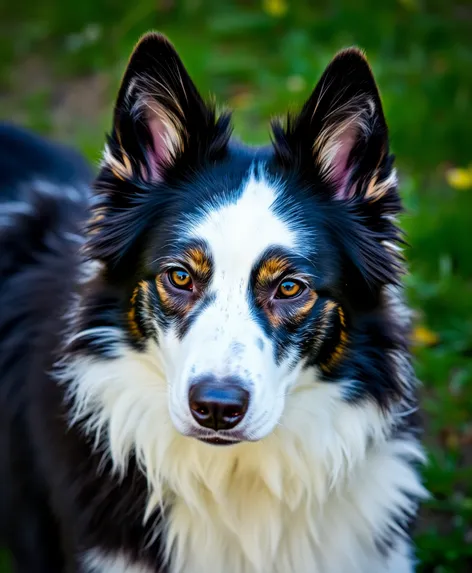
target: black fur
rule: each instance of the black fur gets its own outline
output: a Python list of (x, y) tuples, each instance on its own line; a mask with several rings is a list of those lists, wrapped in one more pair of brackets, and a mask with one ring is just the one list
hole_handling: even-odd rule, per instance
[(51, 572), (63, 570), (62, 554), (58, 549), (59, 530), (49, 504), (50, 486), (43, 470), (41, 457), (32, 442), (31, 424), (35, 427), (30, 408), (32, 401), (41, 391), (41, 381), (47, 379), (43, 369), (50, 366), (51, 354), (59, 339), (62, 328), (62, 313), (66, 310), (77, 269), (77, 244), (72, 235), (79, 234), (86, 217), (87, 187), (92, 178), (92, 172), (82, 158), (70, 149), (56, 145), (19, 128), (3, 124), (0, 128), (0, 198), (0, 278), (0, 367), (1, 371), (0, 406), (0, 534), (13, 555), (16, 572)]

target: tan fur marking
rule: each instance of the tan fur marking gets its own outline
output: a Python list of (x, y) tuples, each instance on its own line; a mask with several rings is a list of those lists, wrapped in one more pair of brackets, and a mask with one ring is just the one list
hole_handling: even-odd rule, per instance
[(276, 313), (271, 311), (267, 312), (268, 319), (272, 327), (276, 328), (280, 326), (284, 322), (283, 317)]
[(310, 311), (313, 307), (318, 297), (317, 293), (311, 290), (310, 290), (308, 299), (302, 307), (298, 308), (294, 314), (291, 319), (297, 322), (301, 322)]
[(135, 338), (141, 338), (142, 336), (141, 330), (140, 330), (136, 320), (136, 302), (138, 295), (140, 291), (143, 287), (147, 287), (146, 281), (141, 281), (134, 289), (130, 301), (130, 308), (128, 312), (128, 322), (131, 333)]
[(203, 250), (198, 248), (191, 248), (187, 253), (188, 262), (192, 269), (198, 276), (202, 276), (204, 277), (210, 274), (211, 268), (208, 259), (205, 254)]
[(163, 284), (161, 276), (157, 275), (155, 280), (158, 293), (163, 304), (167, 306), (171, 306), (169, 299), (169, 296)]
[(277, 279), (277, 277), (281, 275), (287, 267), (287, 261), (279, 257), (270, 258), (263, 262), (259, 271), (257, 279), (259, 283), (264, 286), (273, 281)]
[(148, 282), (146, 281), (142, 281), (141, 286), (142, 298), (142, 302), (146, 312), (148, 316), (152, 316), (152, 305), (150, 297), (150, 287)]
[(149, 283), (145, 281), (141, 281), (141, 284), (140, 282), (142, 292), (145, 299), (148, 300), (149, 298), (150, 289), (149, 288)]
[(106, 207), (98, 207), (93, 210), (87, 226), (88, 231), (88, 235), (93, 235), (99, 232), (100, 228), (100, 222), (104, 220), (106, 215)]
[(180, 315), (187, 314), (193, 308), (193, 303), (189, 301), (187, 304), (183, 305), (171, 296), (163, 284), (162, 277), (159, 275), (155, 277), (156, 287), (162, 303), (164, 306)]
[[(272, 257), (263, 262), (259, 270), (257, 278), (257, 283), (262, 287), (267, 286), (276, 281), (288, 267), (288, 262), (284, 259), (280, 257)], [(317, 299), (317, 295), (314, 291), (310, 291), (309, 298), (304, 305), (295, 310), (291, 316), (280, 314), (269, 309), (267, 313), (269, 321), (274, 328), (278, 327), (288, 320), (292, 320), (296, 322), (300, 322), (312, 308)]]
[(324, 318), (328, 318), (329, 314), (335, 309), (337, 305), (332, 301), (328, 301), (324, 307), (322, 313)]
[(121, 174), (117, 170), (112, 167), (111, 166), (111, 170), (113, 174), (116, 178), (121, 180), (124, 181), (124, 179)]
[(396, 171), (394, 168), (387, 178), (380, 182), (378, 182), (378, 177), (376, 173), (370, 181), (365, 194), (365, 197), (371, 201), (375, 201), (383, 197), (390, 189), (394, 188), (397, 184), (397, 178)]
[(344, 354), (345, 349), (347, 344), (348, 338), (346, 330), (346, 324), (344, 312), (342, 308), (333, 303), (333, 308), (337, 306), (337, 310), (339, 317), (341, 325), (341, 333), (339, 342), (335, 349), (326, 363), (321, 366), (324, 371), (329, 372), (340, 360)]
[(131, 177), (133, 173), (131, 163), (124, 150), (120, 147), (121, 158), (115, 157), (106, 145), (104, 156), (104, 162), (109, 168), (112, 172), (114, 176), (121, 180), (125, 180)]
[(374, 175), (371, 179), (368, 186), (366, 190), (365, 197), (368, 198), (374, 198), (377, 194), (377, 187), (376, 189), (377, 181), (377, 175)]
[(123, 164), (125, 168), (125, 172), (131, 175), (132, 173), (132, 166), (130, 161), (125, 151), (121, 147), (122, 154), (122, 158)]

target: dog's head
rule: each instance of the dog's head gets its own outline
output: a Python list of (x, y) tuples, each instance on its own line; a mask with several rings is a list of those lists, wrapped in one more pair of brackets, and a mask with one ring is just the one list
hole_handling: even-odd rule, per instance
[(120, 433), (131, 424), (126, 413), (140, 400), (140, 417), (165, 402), (173, 427), (186, 436), (220, 444), (261, 440), (280, 424), (291, 395), (308, 387), (339, 384), (345, 401), (369, 400), (384, 409), (401, 395), (405, 383), (396, 364), (403, 343), (402, 322), (393, 307), (400, 266), (397, 243), (401, 240), (394, 221), (400, 205), (388, 142), (387, 129), (376, 84), (364, 55), (354, 48), (340, 52), (329, 65), (300, 113), (272, 126), (272, 144), (265, 148), (248, 148), (230, 140), (230, 117), (204, 102), (169, 41), (154, 33), (143, 38), (133, 53), (119, 92), (112, 129), (96, 184), (98, 198), (88, 234), (87, 256), (102, 263), (102, 271), (84, 287), (76, 333), (70, 340), (71, 352), (104, 362), (104, 373), (114, 360), (123, 379), (119, 384), (107, 373), (102, 381), (76, 383), (84, 404), (89, 395), (122, 409)]

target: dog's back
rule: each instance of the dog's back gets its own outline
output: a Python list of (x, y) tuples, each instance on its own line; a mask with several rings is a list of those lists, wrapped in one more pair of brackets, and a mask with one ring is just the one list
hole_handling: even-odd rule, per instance
[[(33, 454), (26, 417), (28, 406), (26, 380), (35, 381), (34, 371), (40, 372), (40, 362), (51, 353), (41, 351), (49, 346), (59, 324), (59, 310), (69, 282), (74, 274), (71, 263), (78, 238), (73, 236), (82, 224), (87, 200), (87, 189), (93, 175), (84, 159), (74, 151), (45, 140), (27, 131), (8, 124), (0, 124), (0, 422), (0, 535), (13, 552), (19, 571), (45, 571), (55, 564), (54, 549), (48, 542), (53, 538), (44, 523), (54, 527), (44, 500), (40, 475)], [(32, 545), (37, 535), (42, 537), (44, 555), (38, 555), (38, 544)], [(15, 527), (16, 520), (22, 527)], [(25, 532), (19, 537), (17, 531)]]
[(74, 150), (70, 148), (45, 139), (25, 129), (9, 123), (0, 123), (0, 201), (15, 199), (21, 185), (32, 180), (43, 180), (60, 185), (75, 185), (79, 182), (84, 183), (89, 183), (93, 177), (89, 166), (83, 157)]

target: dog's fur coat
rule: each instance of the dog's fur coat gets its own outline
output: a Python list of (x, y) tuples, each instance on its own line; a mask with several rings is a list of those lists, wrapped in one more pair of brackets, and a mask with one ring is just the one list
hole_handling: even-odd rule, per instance
[[(20, 573), (412, 573), (415, 560), (408, 532), (424, 492), (416, 469), (423, 459), (416, 421), (415, 379), (408, 350), (410, 318), (401, 294), (401, 235), (395, 223), (401, 207), (380, 97), (367, 62), (357, 49), (342, 51), (331, 63), (299, 115), (273, 125), (273, 144), (265, 148), (249, 148), (230, 140), (230, 118), (204, 103), (170, 43), (153, 33), (142, 40), (132, 56), (118, 96), (113, 126), (93, 192), (88, 192), (89, 173), (76, 157), (8, 127), (0, 131), (0, 158), (19, 140), (11, 176), (1, 184), (0, 240), (1, 514), (5, 538)], [(223, 390), (228, 380), (241, 386), (250, 398), (247, 413), (235, 429), (212, 430), (196, 424), (187, 393), (204, 376)], [(31, 158), (41, 152), (47, 157), (37, 166)]]

